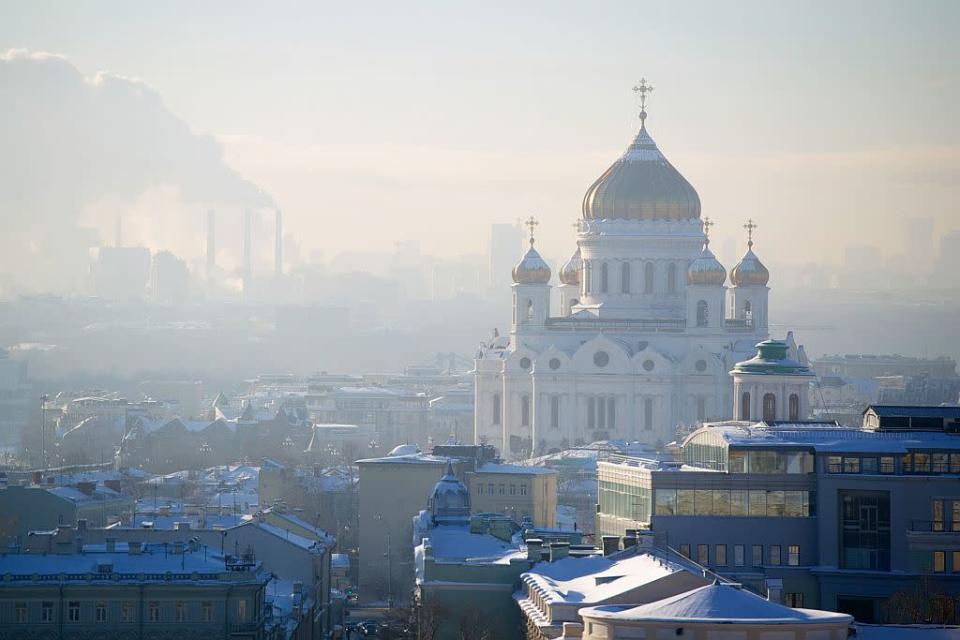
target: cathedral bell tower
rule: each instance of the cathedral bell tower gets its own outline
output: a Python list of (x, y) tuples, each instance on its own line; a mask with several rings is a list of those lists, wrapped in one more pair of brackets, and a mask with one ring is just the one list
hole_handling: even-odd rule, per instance
[(741, 321), (755, 328), (756, 332), (766, 335), (768, 324), (768, 289), (769, 272), (752, 250), (753, 244), (752, 235), (757, 226), (751, 219), (744, 226), (748, 233), (748, 251), (730, 273), (731, 282), (733, 286), (729, 291), (729, 318)]
[(512, 270), (513, 283), (513, 312), (512, 333), (522, 333), (532, 328), (543, 327), (549, 315), (550, 303), (550, 284), (551, 270), (534, 247), (534, 228), (538, 223), (532, 216), (524, 223), (530, 229), (529, 248), (521, 260)]
[(699, 257), (692, 261), (687, 271), (687, 328), (697, 330), (717, 330), (722, 328), (724, 319), (726, 270), (709, 248), (709, 230), (714, 224), (708, 217), (703, 220), (704, 236), (704, 243)]

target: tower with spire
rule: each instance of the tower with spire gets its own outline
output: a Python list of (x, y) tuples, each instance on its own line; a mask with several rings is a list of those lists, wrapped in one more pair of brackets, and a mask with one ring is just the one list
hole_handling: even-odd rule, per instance
[(531, 215), (524, 223), (529, 230), (529, 247), (520, 261), (512, 270), (513, 286), (513, 312), (512, 333), (516, 334), (545, 325), (550, 309), (550, 284), (551, 270), (534, 247), (535, 241), (534, 231), (539, 222)]
[(757, 226), (751, 218), (744, 226), (748, 235), (747, 251), (738, 264), (731, 270), (730, 277), (732, 287), (729, 293), (729, 317), (732, 321), (766, 332), (768, 325), (768, 292), (769, 272), (753, 251), (753, 233)]

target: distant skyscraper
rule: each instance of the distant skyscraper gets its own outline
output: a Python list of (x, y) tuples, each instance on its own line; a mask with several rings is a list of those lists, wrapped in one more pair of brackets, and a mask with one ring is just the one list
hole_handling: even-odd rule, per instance
[(162, 251), (153, 256), (150, 277), (150, 289), (152, 298), (157, 302), (178, 304), (184, 302), (188, 296), (189, 278), (189, 272), (185, 261), (168, 251)]
[(930, 267), (934, 257), (933, 235), (934, 223), (932, 218), (914, 217), (904, 221), (904, 250), (913, 265), (919, 270), (923, 271)]
[(489, 252), (489, 263), (490, 269), (489, 282), (492, 287), (508, 287), (510, 283), (510, 271), (516, 261), (516, 257), (523, 247), (524, 235), (518, 224), (510, 224), (496, 223), (491, 225), (491, 230)]

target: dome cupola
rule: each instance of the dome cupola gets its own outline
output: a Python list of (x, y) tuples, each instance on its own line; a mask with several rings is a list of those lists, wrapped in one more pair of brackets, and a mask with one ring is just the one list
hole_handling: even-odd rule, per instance
[(561, 268), (559, 275), (560, 283), (567, 285), (579, 286), (581, 281), (580, 276), (582, 265), (581, 251), (579, 245), (575, 252), (571, 257)]
[(663, 155), (645, 128), (645, 96), (653, 88), (642, 81), (634, 90), (641, 96), (641, 129), (623, 155), (600, 176), (586, 192), (583, 202), (582, 211), (584, 219), (682, 220), (696, 219), (700, 217), (701, 206), (699, 196), (692, 186)]
[(515, 284), (547, 284), (551, 276), (551, 271), (549, 267), (534, 247), (535, 240), (533, 234), (534, 227), (539, 223), (531, 216), (525, 223), (530, 230), (529, 247), (521, 260), (512, 270), (512, 277)]
[(469, 489), (455, 476), (452, 464), (448, 462), (446, 473), (435, 485), (427, 506), (435, 523), (448, 522), (460, 522), (469, 520), (471, 506)]
[(726, 270), (709, 248), (709, 227), (713, 225), (708, 217), (704, 221), (705, 240), (701, 253), (690, 265), (687, 274), (687, 283), (693, 285), (710, 285), (719, 286), (724, 284), (727, 275)]
[(735, 286), (766, 286), (769, 281), (769, 272), (752, 250), (753, 243), (752, 238), (752, 232), (756, 227), (751, 218), (745, 226), (748, 231), (748, 250), (741, 260), (733, 269), (730, 274), (731, 283)]

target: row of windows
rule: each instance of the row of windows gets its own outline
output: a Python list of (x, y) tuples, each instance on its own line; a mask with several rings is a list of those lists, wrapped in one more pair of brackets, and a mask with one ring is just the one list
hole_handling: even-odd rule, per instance
[[(656, 267), (652, 262), (646, 262), (643, 268), (643, 283), (642, 294), (655, 294)], [(624, 294), (632, 293), (632, 270), (629, 262), (622, 262), (620, 269), (620, 292)], [(609, 293), (611, 288), (609, 268), (607, 262), (601, 262), (599, 266), (599, 293)], [(676, 264), (672, 263), (667, 265), (667, 278), (666, 287), (667, 293), (673, 294), (677, 292), (678, 282), (678, 268)], [(583, 267), (582, 289), (584, 296), (592, 291), (592, 279), (594, 264), (586, 260)]]
[[(949, 501), (942, 499), (935, 499), (932, 503), (932, 515), (931, 530), (937, 532), (948, 531), (960, 532), (960, 499)], [(945, 515), (949, 511), (950, 519), (949, 523), (945, 522)]]
[[(946, 573), (948, 569), (947, 562), (948, 552), (943, 550), (938, 550), (933, 552), (932, 557), (931, 568), (934, 573)], [(949, 551), (951, 561), (950, 572), (960, 574), (960, 551)]]
[(598, 496), (600, 513), (637, 522), (648, 522), (650, 513), (650, 498), (651, 490), (637, 483), (621, 483), (608, 480), (599, 480), (598, 485)]
[[(496, 484), (494, 483), (488, 483), (486, 486), (486, 495), (506, 495), (509, 489), (509, 495), (513, 496), (518, 495), (523, 496), (527, 496), (527, 485), (522, 483), (518, 485), (514, 483), (507, 484), (503, 483)], [(476, 489), (476, 495), (484, 495), (485, 488), (483, 483), (478, 483)]]
[(816, 491), (750, 489), (750, 490), (706, 489), (655, 489), (655, 515), (709, 516), (798, 517), (816, 516)]
[(960, 474), (960, 453), (936, 452), (914, 452), (906, 454), (902, 457), (903, 474)]
[(826, 472), (831, 473), (839, 473), (856, 474), (863, 473), (874, 474), (878, 473), (885, 474), (895, 474), (895, 458), (891, 456), (882, 456), (878, 457), (868, 456), (864, 457), (858, 456), (827, 456), (826, 461)]
[[(710, 545), (706, 544), (696, 544), (696, 558), (691, 556), (691, 544), (681, 544), (678, 550), (681, 554), (703, 566), (724, 567), (728, 566), (741, 567), (746, 567), (746, 545), (738, 544), (732, 545), (732, 558), (728, 558), (728, 545), (724, 544), (713, 545), (713, 554), (711, 558)], [(768, 546), (766, 556), (764, 552), (764, 545), (751, 545), (751, 566), (755, 567), (770, 566), (782, 566), (785, 560), (786, 566), (800, 566), (800, 546), (795, 544), (787, 545), (785, 558), (782, 552), (782, 546), (778, 544)]]
[[(611, 396), (590, 396), (587, 400), (587, 429), (616, 429), (616, 405), (615, 398)], [(549, 420), (550, 428), (558, 429), (560, 425), (560, 397), (552, 394), (549, 398)], [(531, 397), (525, 393), (521, 398), (521, 426), (530, 426), (532, 418)], [(648, 397), (644, 401), (642, 429), (649, 431), (653, 429), (653, 399)], [(502, 401), (499, 392), (492, 395), (492, 423), (500, 426), (502, 418)]]
[[(771, 393), (765, 393), (762, 398), (762, 421), (771, 422), (777, 420), (777, 398), (775, 394)], [(800, 400), (799, 395), (794, 393), (789, 395), (788, 400), (788, 420), (792, 421), (796, 421), (800, 419)], [(740, 411), (739, 419), (746, 421), (751, 420), (751, 396), (750, 392), (743, 392), (741, 396)]]
[[(191, 620), (190, 611), (191, 607), (185, 601), (177, 601), (170, 607), (163, 607), (159, 601), (151, 601), (146, 604), (145, 621), (156, 623), (163, 622), (186, 622), (190, 621), (213, 622), (213, 602), (201, 602), (199, 609), (199, 616)], [(88, 609), (85, 613), (80, 601), (67, 601), (66, 606), (66, 621), (76, 623), (86, 622), (85, 617), (90, 614)], [(120, 602), (117, 621), (123, 623), (137, 623), (137, 603), (130, 601)], [(14, 602), (14, 622), (21, 624), (25, 624), (36, 621), (30, 617), (30, 606), (25, 602)], [(55, 603), (51, 601), (41, 601), (39, 609), (39, 623), (51, 623), (55, 621)], [(110, 608), (107, 602), (95, 602), (92, 621), (99, 623), (111, 622)], [(247, 621), (247, 600), (237, 600), (237, 615), (239, 620)]]

